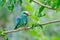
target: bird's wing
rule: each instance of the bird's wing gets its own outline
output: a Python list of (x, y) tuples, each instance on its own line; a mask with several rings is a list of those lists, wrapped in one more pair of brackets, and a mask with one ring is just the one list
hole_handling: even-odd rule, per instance
[(16, 25), (14, 29), (17, 29), (19, 24), (21, 20), (21, 18), (16, 18)]

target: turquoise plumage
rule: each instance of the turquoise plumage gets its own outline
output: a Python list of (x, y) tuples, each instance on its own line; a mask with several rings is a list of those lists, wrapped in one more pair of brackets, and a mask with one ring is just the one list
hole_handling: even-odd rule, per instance
[(16, 25), (14, 29), (16, 29), (22, 26), (24, 27), (28, 22), (28, 16), (30, 15), (27, 11), (23, 11), (20, 15), (20, 16), (16, 18)]

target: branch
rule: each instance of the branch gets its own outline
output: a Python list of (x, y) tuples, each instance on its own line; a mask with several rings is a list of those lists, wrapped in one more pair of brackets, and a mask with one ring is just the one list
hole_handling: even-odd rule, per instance
[(55, 23), (60, 22), (60, 20), (54, 20), (56, 21), (51, 21), (43, 24), (41, 25), (45, 25)]
[(23, 30), (27, 30), (32, 28), (33, 27), (28, 27), (26, 28), (19, 28), (15, 30), (6, 31), (3, 33), (8, 33), (17, 32)]
[[(46, 7), (44, 8), (52, 9), (51, 7), (47, 5), (42, 4), (42, 3), (35, 0), (32, 1), (40, 5)], [(56, 10), (56, 8), (55, 8), (52, 10)]]
[[(15, 30), (4, 31), (6, 32), (3, 33), (8, 33), (17, 32), (23, 30), (27, 30), (32, 28), (33, 27), (29, 27), (25, 28), (19, 28)], [(48, 24), (60, 22), (60, 20), (54, 20), (56, 21), (52, 21), (42, 24), (43, 25), (47, 25)]]

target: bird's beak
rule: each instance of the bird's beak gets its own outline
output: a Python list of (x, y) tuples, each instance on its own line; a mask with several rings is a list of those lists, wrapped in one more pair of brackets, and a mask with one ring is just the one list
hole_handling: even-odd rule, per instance
[(32, 15), (30, 14), (29, 12), (28, 16)]
[(30, 16), (30, 13), (27, 13), (27, 16)]

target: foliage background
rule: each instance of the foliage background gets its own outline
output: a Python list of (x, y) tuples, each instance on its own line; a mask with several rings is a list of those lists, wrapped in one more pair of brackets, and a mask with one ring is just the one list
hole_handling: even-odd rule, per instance
[[(37, 23), (41, 24), (45, 23), (56, 20), (60, 20), (60, 10), (59, 12), (60, 8), (60, 5), (59, 0), (35, 0), (43, 4), (47, 5), (51, 7), (51, 9), (44, 7), (36, 3), (32, 0), (0, 0), (0, 30), (4, 30), (2, 31), (9, 30), (13, 30), (15, 25), (16, 25), (15, 18), (20, 15), (21, 11), (25, 11), (25, 10), (29, 12), (30, 12), (31, 15), (30, 18), (28, 25), (31, 26), (33, 25), (31, 24), (36, 24)], [(19, 32), (8, 33), (7, 36), (8, 34), (8, 39), (11, 40), (60, 40), (60, 22), (58, 22), (54, 23), (45, 25), (43, 25), (43, 29), (42, 29), (39, 27), (34, 27), (33, 29), (18, 31)], [(52, 10), (55, 9), (57, 10)]]

